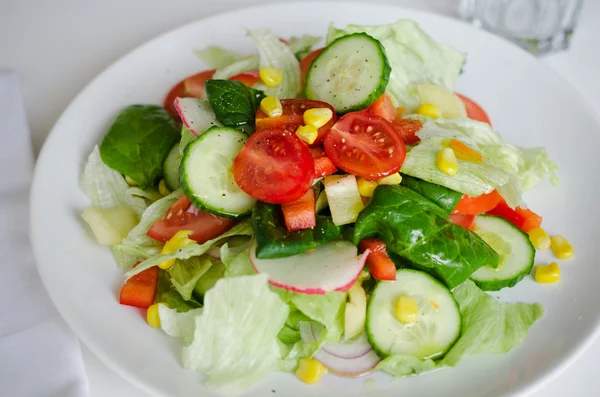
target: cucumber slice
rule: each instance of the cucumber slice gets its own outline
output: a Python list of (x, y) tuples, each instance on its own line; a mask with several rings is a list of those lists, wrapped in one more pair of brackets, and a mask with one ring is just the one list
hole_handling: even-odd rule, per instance
[(534, 263), (535, 250), (527, 234), (504, 219), (496, 216), (482, 215), (476, 218), (474, 231), (500, 255), (500, 261), (497, 269), (487, 266), (482, 267), (472, 274), (470, 278), (483, 290), (496, 291), (506, 287), (513, 287), (530, 273)]
[[(396, 281), (380, 281), (375, 287), (367, 308), (366, 332), (370, 342), (376, 352), (382, 357), (397, 354), (411, 355), (424, 359), (441, 357), (446, 353), (459, 337), (461, 332), (462, 318), (459, 308), (451, 292), (440, 282), (427, 273), (409, 269), (399, 269), (396, 275)], [(409, 324), (402, 323), (395, 316), (397, 300), (403, 295), (407, 295), (414, 299), (418, 305), (419, 311), (416, 322)]]
[(247, 135), (242, 132), (232, 128), (220, 127), (212, 127), (194, 141), (189, 144), (184, 151), (180, 169), (180, 178), (181, 186), (185, 194), (195, 206), (216, 215), (233, 219), (249, 215), (255, 204), (256, 200), (244, 192), (235, 182), (232, 171), (234, 159), (243, 147), (247, 139)]
[(163, 176), (166, 184), (168, 188), (172, 191), (177, 190), (180, 186), (179, 174), (179, 170), (182, 158), (182, 155), (179, 148), (179, 143), (176, 143), (172, 148), (165, 159), (163, 163)]
[(338, 38), (327, 46), (313, 61), (307, 74), (305, 92), (308, 99), (324, 101), (332, 105), (339, 114), (367, 108), (384, 93), (390, 77), (391, 69), (384, 48), (379, 41), (364, 33), (355, 33)]

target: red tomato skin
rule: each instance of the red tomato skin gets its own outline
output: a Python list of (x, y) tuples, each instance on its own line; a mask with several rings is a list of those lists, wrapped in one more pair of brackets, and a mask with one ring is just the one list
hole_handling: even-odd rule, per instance
[(461, 100), (465, 106), (466, 113), (468, 118), (479, 121), (487, 123), (491, 126), (491, 122), (489, 117), (482, 107), (474, 101), (467, 97), (463, 95), (456, 93), (456, 94)]
[(365, 252), (368, 248), (370, 251), (366, 261), (367, 266), (372, 276), (377, 280), (381, 280), (396, 281), (396, 267), (394, 263), (387, 254), (385, 243), (377, 239), (371, 238), (362, 240), (359, 245), (361, 252)]
[(249, 71), (230, 77), (229, 80), (242, 82), (245, 86), (251, 87), (257, 83), (260, 79), (258, 70), (251, 70), (253, 71)]
[(328, 158), (333, 162), (336, 167), (350, 173), (367, 179), (374, 180), (390, 175), (399, 171), (404, 161), (406, 154), (406, 150), (403, 140), (390, 123), (380, 117), (364, 112), (352, 112), (346, 114), (336, 123), (325, 137), (324, 142), (324, 148)]
[(374, 114), (384, 119), (389, 122), (392, 122), (396, 119), (397, 111), (391, 99), (388, 95), (384, 93), (384, 94), (377, 99), (369, 108), (370, 113)]
[(262, 201), (274, 204), (283, 204), (292, 202), (301, 198), (311, 188), (315, 175), (315, 168), (314, 161), (308, 148), (294, 133), (284, 128), (270, 128), (256, 131), (248, 140), (234, 161), (233, 168), (234, 177), (239, 187), (252, 197)]
[(487, 212), (487, 214), (501, 217), (520, 229), (525, 232), (529, 232), (532, 228), (540, 227), (542, 222), (542, 217), (528, 209), (523, 209), (519, 207), (512, 209), (503, 199), (495, 208)]
[(300, 62), (301, 81), (302, 87), (304, 87), (306, 76), (310, 68), (310, 66), (313, 60), (322, 52), (324, 48), (320, 48), (313, 51), (304, 57)]
[(420, 142), (420, 140), (416, 134), (422, 127), (422, 123), (418, 120), (398, 118), (392, 121), (392, 124), (395, 130), (399, 133), (403, 140), (405, 144), (412, 144)]
[(318, 130), (319, 135), (316, 139), (310, 146), (317, 146), (321, 144), (325, 135), (327, 134), (338, 119), (332, 106), (324, 102), (304, 99), (283, 99), (281, 102), (284, 112), (282, 116), (276, 117), (268, 117), (262, 110), (258, 110), (256, 116), (256, 130), (278, 127), (285, 128), (294, 133), (298, 127), (304, 124), (303, 115), (304, 111), (314, 108), (328, 108), (332, 111), (333, 115), (332, 119)]
[(179, 230), (192, 230), (192, 234), (189, 238), (199, 243), (203, 243), (220, 235), (232, 227), (236, 223), (233, 220), (217, 216), (201, 210), (194, 207), (189, 199), (184, 195), (179, 198), (167, 212), (164, 218), (156, 221), (148, 231), (146, 235), (155, 240), (165, 243), (173, 237)]
[(496, 189), (490, 193), (475, 197), (472, 197), (464, 194), (455, 208), (452, 214), (469, 215), (479, 215), (494, 209), (503, 199)]
[(146, 309), (154, 303), (157, 289), (159, 268), (155, 266), (156, 267), (149, 268), (127, 280), (121, 289), (119, 298), (120, 304), (142, 308)]
[(475, 219), (475, 215), (473, 215), (451, 214), (450, 213), (449, 217), (452, 222), (453, 223), (462, 227), (466, 229), (473, 230), (474, 223)]

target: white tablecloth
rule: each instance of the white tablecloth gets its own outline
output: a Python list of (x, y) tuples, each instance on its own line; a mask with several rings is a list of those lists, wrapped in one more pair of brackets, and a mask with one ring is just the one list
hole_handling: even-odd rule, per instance
[[(237, 7), (262, 3), (279, 3), (289, 0), (179, 0), (175, 1), (155, 0), (108, 0), (96, 1), (60, 0), (46, 1), (24, 0), (1, 0), (0, 5), (0, 68), (12, 68), (18, 70), (22, 77), (27, 115), (31, 130), (34, 147), (38, 151), (56, 119), (73, 98), (92, 78), (118, 58), (154, 36), (186, 23)], [(572, 48), (568, 52), (549, 56), (543, 60), (573, 85), (600, 115), (600, 15), (600, 0), (586, 0), (580, 22), (574, 36)], [(600, 354), (600, 340), (570, 368), (535, 394), (534, 397), (593, 396), (600, 394), (600, 379), (597, 375), (596, 357)], [(84, 347), (82, 347), (92, 397), (142, 397), (147, 395), (122, 379), (109, 369)], [(381, 2), (434, 11), (445, 15), (456, 16), (458, 0), (375, 0)]]

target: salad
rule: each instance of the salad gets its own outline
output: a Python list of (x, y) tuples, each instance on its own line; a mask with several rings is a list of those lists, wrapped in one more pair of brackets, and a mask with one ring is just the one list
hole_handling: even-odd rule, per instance
[(546, 178), (557, 185), (557, 167), (543, 148), (522, 148), (506, 142), (493, 129), (488, 115), (477, 103), (453, 91), (455, 82), (463, 71), (466, 55), (431, 38), (410, 19), (387, 25), (329, 27), (323, 48), (312, 49), (322, 38), (309, 36), (281, 39), (267, 29), (247, 29), (259, 52), (248, 57), (214, 46), (196, 52), (210, 69), (188, 77), (168, 91), (163, 106), (137, 103), (122, 110), (89, 158), (82, 174), (82, 189), (92, 203), (81, 215), (100, 244), (110, 246), (116, 262), (126, 275), (119, 297), (120, 304), (146, 309), (148, 324), (181, 341), (183, 367), (205, 375), (205, 385), (220, 394), (238, 395), (273, 371), (291, 372), (308, 384), (316, 383), (326, 373), (356, 377), (380, 370), (399, 378), (457, 364), (472, 354), (506, 353), (524, 341), (530, 327), (544, 315), (541, 304), (503, 303), (485, 292), (514, 287), (531, 273), (537, 282), (552, 283), (561, 278), (558, 262), (534, 267), (536, 249), (551, 249), (558, 259), (569, 259), (574, 251), (564, 236), (551, 236), (541, 227), (542, 217), (526, 207), (521, 194)]

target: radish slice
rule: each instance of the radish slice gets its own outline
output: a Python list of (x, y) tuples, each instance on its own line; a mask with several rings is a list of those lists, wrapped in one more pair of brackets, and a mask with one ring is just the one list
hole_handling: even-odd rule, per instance
[(335, 241), (319, 247), (312, 251), (289, 257), (273, 259), (257, 259), (256, 254), (256, 242), (253, 240), (249, 252), (249, 257), (253, 267), (259, 273), (265, 273), (269, 275), (269, 283), (277, 287), (296, 292), (308, 294), (323, 294), (333, 291), (347, 291), (356, 281), (364, 266), (369, 250), (357, 257), (357, 248), (348, 241)]
[(205, 132), (209, 128), (217, 124), (214, 114), (208, 102), (195, 98), (181, 98), (177, 97), (174, 102), (174, 105), (183, 123), (194, 135), (198, 136)]
[[(341, 376), (353, 377), (357, 377), (365, 375), (371, 372), (375, 366), (379, 363), (380, 359), (368, 343), (366, 335), (361, 335), (361, 337), (352, 343), (348, 344), (324, 344), (320, 350), (312, 357), (320, 362), (333, 372)], [(300, 322), (299, 326), (302, 339), (305, 343), (314, 343), (318, 341), (315, 335), (320, 335), (320, 329), (316, 324), (305, 322)]]

